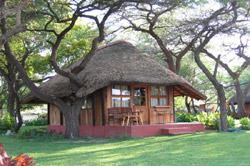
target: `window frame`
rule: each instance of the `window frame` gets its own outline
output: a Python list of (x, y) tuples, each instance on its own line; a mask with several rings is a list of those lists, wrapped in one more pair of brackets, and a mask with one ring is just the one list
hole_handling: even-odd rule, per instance
[[(82, 110), (92, 109), (92, 101), (91, 97), (88, 97), (84, 99), (84, 102), (82, 106)], [(91, 106), (90, 104), (91, 102)], [(84, 106), (85, 104), (85, 108)]]
[[(120, 107), (127, 108), (131, 107), (131, 100), (132, 96), (131, 98), (132, 91), (131, 93), (132, 88), (131, 88), (132, 86), (131, 85), (123, 84), (112, 84), (111, 87), (111, 107), (114, 108), (116, 107), (113, 107), (113, 97), (121, 98), (120, 99)], [(120, 93), (119, 95), (113, 94), (112, 95), (113, 86), (120, 86)], [(130, 88), (129, 89), (130, 95), (123, 95), (122, 92), (122, 86), (126, 86)], [(124, 98), (128, 98), (130, 99), (129, 104), (129, 106), (127, 107), (122, 106), (122, 101), (123, 101), (122, 99)]]
[[(166, 86), (159, 86), (151, 85), (150, 88), (150, 90), (152, 90), (152, 86), (159, 88), (158, 89), (158, 95), (151, 95), (152, 93), (152, 91), (150, 91), (150, 106), (151, 108), (155, 108), (157, 106), (167, 106), (169, 103), (169, 91)], [(165, 87), (166, 93), (166, 95), (160, 95), (160, 87)], [(167, 105), (160, 105), (160, 98), (165, 98), (167, 103)], [(152, 105), (152, 98), (156, 98), (158, 103), (157, 105), (153, 106)]]
[[(139, 101), (138, 99), (139, 102), (139, 105), (135, 105), (135, 106), (145, 107), (147, 104), (147, 93), (146, 95), (147, 91), (147, 88), (143, 86), (139, 86), (137, 87), (133, 87), (133, 92), (134, 104), (135, 104), (135, 98), (138, 97)], [(138, 88), (139, 88), (139, 95), (140, 96), (135, 96), (135, 89)], [(140, 89), (143, 88), (145, 89), (145, 93), (143, 97), (141, 94), (142, 94)], [(145, 105), (140, 104), (142, 103), (142, 98), (146, 99), (145, 100)]]

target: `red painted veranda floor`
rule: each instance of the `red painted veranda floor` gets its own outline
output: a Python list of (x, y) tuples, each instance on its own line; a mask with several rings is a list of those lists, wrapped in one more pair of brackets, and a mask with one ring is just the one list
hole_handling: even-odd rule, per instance
[[(200, 123), (171, 123), (167, 124), (163, 124), (145, 125), (121, 126), (80, 126), (80, 136), (84, 136), (105, 137), (118, 137), (123, 135), (127, 135), (133, 137), (144, 137), (156, 135), (180, 134), (191, 133), (200, 132), (204, 132), (204, 125)], [(65, 126), (59, 125), (49, 125), (48, 127), (48, 131), (52, 131), (56, 133), (60, 133), (64, 134), (65, 132)]]

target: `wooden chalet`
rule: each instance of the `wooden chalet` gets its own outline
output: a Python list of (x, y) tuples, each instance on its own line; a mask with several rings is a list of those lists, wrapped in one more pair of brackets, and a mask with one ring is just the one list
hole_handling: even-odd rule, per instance
[[(131, 44), (125, 41), (119, 41), (110, 44), (103, 47), (99, 48), (88, 64), (85, 70), (79, 73), (78, 77), (86, 82), (86, 87), (83, 87), (75, 94), (80, 97), (87, 96), (79, 116), (80, 135), (103, 136), (117, 136), (125, 134), (132, 136), (143, 136), (158, 135), (162, 133), (171, 134), (171, 131), (178, 133), (204, 131), (204, 125), (199, 123), (180, 124), (175, 122), (174, 97), (186, 95), (198, 100), (203, 100), (207, 98), (197, 90), (187, 81), (156, 62), (148, 56), (142, 53), (135, 47)], [(69, 84), (69, 80), (59, 75), (58, 74), (39, 87), (45, 92), (62, 98), (72, 93)], [(64, 132), (65, 119), (55, 105), (48, 105), (49, 124), (47, 129), (59, 132)], [(37, 98), (31, 93), (24, 98), (23, 103), (45, 103)], [(80, 64), (80, 60), (74, 64), (70, 67)]]
[[(246, 98), (245, 99), (245, 105), (246, 117), (247, 115), (250, 119), (250, 90), (247, 94)], [(237, 96), (233, 96), (233, 97), (229, 99), (228, 103), (232, 104), (233, 105), (237, 105)]]

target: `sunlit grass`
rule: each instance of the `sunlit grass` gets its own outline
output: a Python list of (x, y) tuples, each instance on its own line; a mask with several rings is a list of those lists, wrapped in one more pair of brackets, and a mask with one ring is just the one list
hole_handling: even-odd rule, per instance
[(95, 143), (91, 142), (82, 142), (76, 143), (64, 141), (58, 142), (42, 142), (31, 140), (23, 140), (11, 137), (0, 136), (0, 139), (9, 155), (15, 156), (23, 152), (33, 157), (37, 163), (38, 166), (59, 166), (63, 165), (67, 166), (84, 165), (94, 166), (113, 165), (134, 165), (138, 166), (151, 165), (192, 166), (215, 166), (219, 165), (234, 166), (243, 166), (250, 165), (250, 133), (224, 133), (214, 132), (212, 133), (203, 133), (183, 135), (173, 136), (160, 136), (141, 138), (131, 139), (122, 141), (120, 140), (110, 140), (106, 142), (99, 142)]

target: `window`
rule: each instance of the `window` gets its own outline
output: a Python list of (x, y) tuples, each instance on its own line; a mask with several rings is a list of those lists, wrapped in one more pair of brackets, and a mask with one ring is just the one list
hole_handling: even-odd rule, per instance
[(151, 107), (153, 107), (158, 106), (156, 105), (163, 106), (168, 105), (168, 95), (167, 90), (165, 86), (151, 86)]
[(112, 107), (130, 107), (130, 86), (126, 85), (113, 85), (112, 88)]
[(143, 87), (139, 87), (141, 88), (134, 88), (134, 100), (135, 102), (134, 101), (135, 106), (145, 106), (146, 104), (146, 89)]
[(92, 108), (92, 101), (90, 97), (88, 97), (88, 98), (84, 100), (82, 107), (82, 109), (91, 108)]

